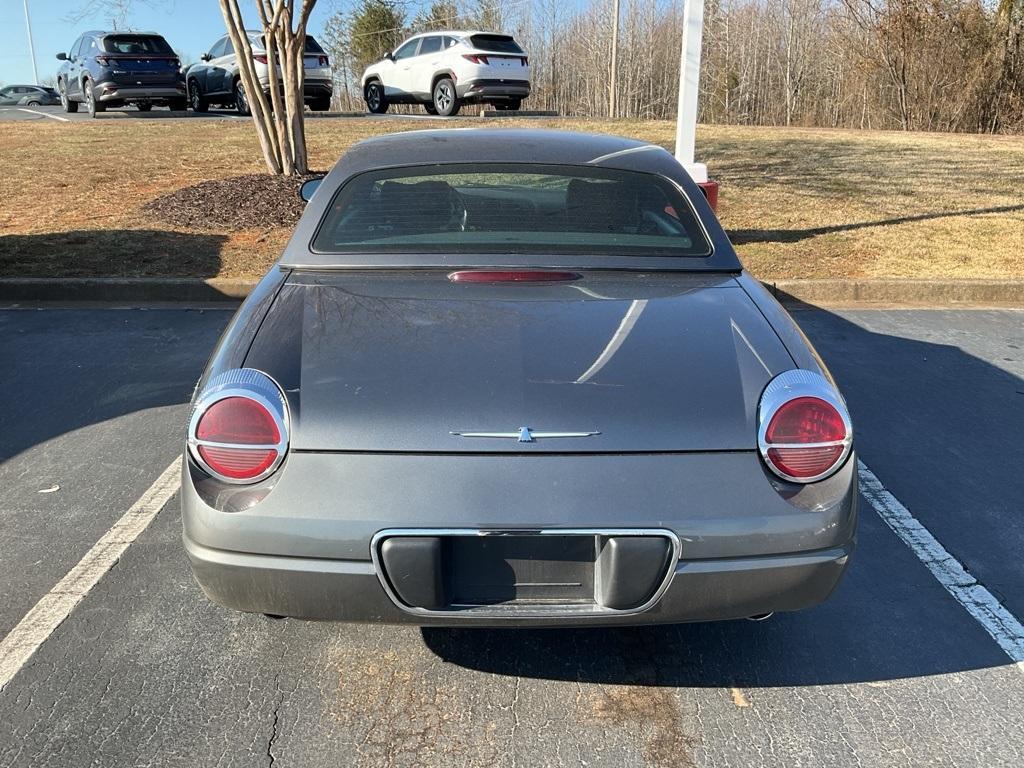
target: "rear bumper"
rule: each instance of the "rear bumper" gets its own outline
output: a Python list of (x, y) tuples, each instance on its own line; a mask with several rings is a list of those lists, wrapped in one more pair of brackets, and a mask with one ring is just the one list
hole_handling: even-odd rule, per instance
[(186, 98), (186, 90), (184, 82), (163, 86), (129, 87), (107, 82), (96, 85), (94, 91), (97, 100), (104, 103), (134, 102), (136, 101), (162, 103), (174, 100), (182, 100)]
[[(333, 84), (330, 79), (312, 78), (307, 77), (304, 81), (304, 100), (330, 99), (333, 93)], [(261, 84), (265, 92), (269, 94), (270, 90), (270, 86), (269, 77), (262, 77)]]
[(197, 581), (211, 601), (235, 610), (289, 616), (306, 619), (436, 626), (618, 626), (734, 619), (775, 611), (793, 611), (822, 603), (833, 591), (845, 571), (854, 548), (853, 541), (837, 548), (797, 554), (702, 561), (678, 561), (666, 589), (650, 608), (638, 613), (518, 617), (487, 617), (415, 614), (400, 608), (387, 593), (372, 562), (283, 557), (223, 551), (204, 547), (184, 537), (185, 548)]
[(456, 91), (459, 98), (467, 101), (492, 99), (520, 99), (528, 97), (531, 91), (530, 81), (524, 80), (501, 79), (483, 79), (479, 80), (471, 80), (460, 83), (456, 86)]

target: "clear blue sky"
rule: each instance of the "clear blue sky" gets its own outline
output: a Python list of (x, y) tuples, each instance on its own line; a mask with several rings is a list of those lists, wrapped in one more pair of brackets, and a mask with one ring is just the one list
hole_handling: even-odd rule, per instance
[[(145, 0), (134, 4), (126, 25), (130, 28), (160, 32), (181, 56), (194, 61), (226, 31), (218, 0)], [(109, 29), (109, 19), (99, 14), (76, 23), (69, 17), (89, 4), (86, 0), (28, 0), (35, 49), (40, 78), (53, 77), (59, 64), (55, 57), (56, 53), (68, 50), (81, 32), (91, 29)], [(23, 0), (0, 0), (0, 83), (32, 83), (32, 70), (24, 15)], [(336, 9), (348, 7), (349, 3), (339, 0), (319, 0), (311, 18), (309, 30), (314, 36), (318, 35), (326, 18)], [(252, 0), (239, 0), (249, 24), (255, 27), (256, 15)]]

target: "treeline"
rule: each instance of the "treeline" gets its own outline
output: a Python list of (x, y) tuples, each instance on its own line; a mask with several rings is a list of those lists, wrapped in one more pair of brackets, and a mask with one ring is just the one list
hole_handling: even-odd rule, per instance
[[(755, 125), (785, 125), (978, 132), (1024, 131), (1024, 0), (801, 0), (706, 0), (700, 104), (702, 122)], [(337, 10), (323, 35), (334, 56), (343, 109), (362, 108), (359, 78), (365, 66), (413, 32), (449, 28), (482, 28), (513, 33), (530, 55), (535, 89), (527, 105), (577, 116), (609, 116), (613, 41), (613, 0), (598, 0), (578, 7), (560, 0), (445, 0), (421, 6), (389, 0), (361, 0), (356, 6)], [(680, 0), (620, 0), (615, 118), (671, 118), (675, 116), (683, 13)]]

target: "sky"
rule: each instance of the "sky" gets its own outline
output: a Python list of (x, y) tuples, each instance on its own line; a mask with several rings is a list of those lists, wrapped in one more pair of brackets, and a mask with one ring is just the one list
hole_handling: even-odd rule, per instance
[[(161, 33), (178, 54), (188, 61), (194, 61), (226, 32), (218, 0), (137, 0), (127, 21), (127, 27)], [(76, 22), (72, 17), (89, 4), (87, 0), (27, 0), (40, 79), (54, 76), (59, 65), (54, 56), (59, 52), (66, 52), (83, 31), (110, 28), (109, 19), (100, 13)], [(33, 78), (24, 10), (24, 0), (0, 0), (0, 82), (5, 84), (32, 83)], [(308, 29), (315, 37), (319, 34), (325, 21), (336, 8), (349, 5), (338, 0), (319, 0), (313, 11)], [(252, 0), (239, 0), (249, 26), (256, 26), (256, 14)]]

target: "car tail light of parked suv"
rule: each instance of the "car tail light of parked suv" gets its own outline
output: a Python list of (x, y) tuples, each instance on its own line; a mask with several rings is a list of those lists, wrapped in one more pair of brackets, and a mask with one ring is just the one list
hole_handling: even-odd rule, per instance
[(819, 374), (802, 370), (791, 370), (779, 375), (768, 384), (762, 396), (758, 413), (758, 443), (760, 452), (766, 464), (776, 475), (792, 482), (807, 483), (823, 479), (841, 467), (851, 450), (853, 435), (852, 427), (846, 406), (832, 384)]
[(269, 476), (279, 467), (288, 450), (289, 434), (287, 406), (282, 393), (274, 381), (260, 371), (242, 368), (229, 371), (211, 380), (197, 399), (190, 422), (187, 441), (192, 458), (208, 473), (225, 482), (235, 484), (256, 482)]

